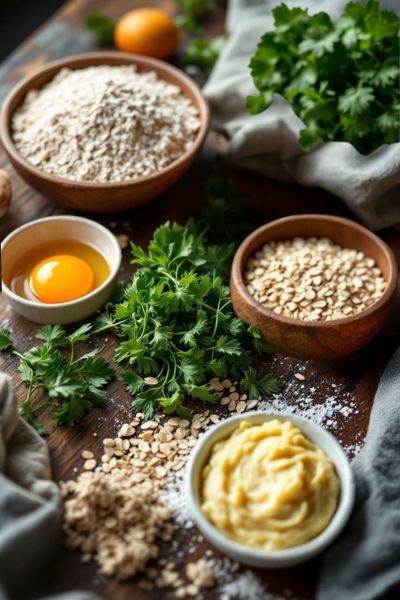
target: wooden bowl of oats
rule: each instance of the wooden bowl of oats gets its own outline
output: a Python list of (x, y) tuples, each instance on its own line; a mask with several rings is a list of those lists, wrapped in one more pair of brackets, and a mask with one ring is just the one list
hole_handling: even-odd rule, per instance
[(73, 209), (88, 212), (114, 212), (128, 210), (144, 204), (161, 195), (187, 171), (201, 148), (209, 128), (209, 108), (199, 88), (186, 74), (166, 62), (142, 56), (130, 55), (113, 51), (91, 53), (68, 57), (45, 65), (24, 79), (12, 89), (4, 102), (0, 118), (0, 137), (10, 161), (23, 179), (39, 192), (53, 201)]
[(230, 286), (233, 306), (238, 317), (259, 329), (264, 338), (274, 351), (303, 359), (332, 359), (352, 353), (366, 344), (381, 330), (389, 316), (394, 304), (398, 278), (398, 270), (394, 255), (385, 242), (364, 227), (350, 220), (334, 216), (309, 214), (286, 217), (273, 221), (261, 227), (248, 236), (237, 250), (232, 266)]

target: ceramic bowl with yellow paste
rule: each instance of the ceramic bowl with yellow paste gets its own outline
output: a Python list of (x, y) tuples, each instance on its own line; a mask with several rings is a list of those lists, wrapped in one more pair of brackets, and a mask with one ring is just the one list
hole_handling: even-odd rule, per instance
[(269, 568), (285, 567), (306, 561), (320, 552), (338, 535), (349, 517), (354, 501), (354, 481), (347, 457), (334, 437), (319, 426), (307, 419), (283, 413), (254, 412), (228, 418), (209, 430), (200, 440), (188, 464), (187, 470), (186, 489), (189, 506), (196, 524), (213, 545), (229, 556), (251, 566)]

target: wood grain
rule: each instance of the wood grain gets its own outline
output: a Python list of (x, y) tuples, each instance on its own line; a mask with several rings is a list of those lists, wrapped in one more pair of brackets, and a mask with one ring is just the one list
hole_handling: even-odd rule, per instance
[[(313, 386), (316, 390), (315, 400), (322, 403), (331, 391), (333, 382), (344, 396), (352, 396), (359, 410), (340, 423), (340, 439), (347, 445), (360, 442), (366, 432), (371, 406), (379, 377), (389, 356), (400, 341), (399, 310), (378, 338), (361, 351), (344, 359), (322, 362), (302, 362), (282, 356), (273, 358), (270, 366), (287, 387), (288, 400), (293, 399), (293, 375), (300, 367), (305, 369), (306, 377), (305, 392)], [(0, 69), (0, 102), (14, 83), (43, 63), (82, 51), (95, 50), (90, 36), (82, 26), (83, 17), (92, 9), (100, 10), (112, 18), (141, 4), (138, 0), (77, 0), (67, 2), (61, 10), (10, 56)], [(156, 226), (170, 218), (184, 223), (188, 217), (198, 213), (204, 200), (204, 181), (216, 162), (216, 154), (221, 140), (211, 133), (201, 154), (188, 174), (166, 194), (155, 203), (132, 212), (110, 217), (99, 215), (95, 219), (110, 227), (116, 233), (128, 233), (134, 242), (145, 246)], [(49, 421), (50, 435), (48, 439), (56, 480), (74, 477), (82, 465), (81, 449), (90, 449), (100, 457), (101, 438), (113, 436), (129, 413), (130, 398), (116, 381), (110, 387), (110, 400), (105, 408), (91, 413), (75, 429), (57, 428)], [(288, 214), (320, 212), (352, 217), (342, 203), (331, 195), (323, 191), (270, 181), (255, 175), (236, 170), (233, 174), (238, 185), (249, 192), (248, 214), (256, 226)], [(146, 593), (139, 590), (135, 580), (122, 584), (98, 575), (94, 564), (82, 564), (77, 554), (62, 548), (54, 561), (38, 579), (38, 585), (31, 595), (48, 594), (78, 588), (92, 590), (109, 600), (163, 599), (169, 597), (165, 591)], [(0, 168), (4, 168), (12, 178), (14, 197), (10, 213), (0, 224), (1, 237), (16, 227), (35, 218), (66, 212), (30, 189), (11, 168), (4, 154), (0, 151)], [(281, 571), (257, 572), (268, 591), (282, 597), (289, 591), (293, 600), (308, 600), (314, 598), (319, 564), (319, 558), (306, 565)], [(2, 325), (10, 328), (17, 348), (23, 350), (32, 345), (37, 326), (13, 314), (1, 301), (0, 314)], [(15, 378), (19, 400), (24, 397), (25, 389), (16, 376), (16, 361), (7, 354), (0, 357), (0, 367)], [(219, 7), (206, 22), (206, 34), (210, 37), (223, 31), (223, 10)], [(400, 259), (400, 234), (391, 230), (384, 235)], [(193, 556), (185, 552), (178, 564), (183, 571), (185, 562), (202, 555), (209, 546), (203, 541)], [(194, 534), (193, 530), (178, 533), (178, 545), (185, 550)], [(126, 280), (133, 271), (125, 250), (121, 277)], [(148, 4), (161, 6), (173, 14), (175, 8), (172, 0), (157, 0)], [(114, 341), (110, 339), (105, 344), (104, 354), (112, 360)], [(215, 590), (204, 595), (205, 600), (217, 600)], [(172, 558), (169, 548), (163, 548), (163, 555)], [(95, 341), (103, 344), (104, 337)]]

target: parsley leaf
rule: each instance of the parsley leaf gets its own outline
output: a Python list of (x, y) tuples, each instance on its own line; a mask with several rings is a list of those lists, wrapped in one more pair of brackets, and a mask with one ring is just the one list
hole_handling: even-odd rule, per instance
[(398, 37), (400, 18), (393, 12), (381, 10), (378, 0), (369, 0), (365, 3), (350, 2), (340, 17), (334, 22), (325, 12), (309, 15), (307, 9), (288, 8), (284, 3), (274, 9), (275, 30), (267, 33), (262, 37), (249, 66), (254, 83), (259, 93), (247, 98), (247, 109), (253, 115), (268, 109), (272, 102), (274, 93), (280, 94), (286, 98), (305, 126), (300, 132), (299, 143), (305, 151), (311, 150), (319, 143), (325, 141), (348, 141), (361, 153), (368, 154), (383, 144), (398, 142), (400, 126), (399, 45)]
[(39, 331), (36, 335), (36, 338), (43, 341), (47, 344), (49, 344), (53, 347), (58, 347), (67, 345), (67, 339), (65, 331), (60, 325), (44, 325)]
[(116, 21), (111, 20), (106, 17), (97, 11), (93, 11), (86, 16), (85, 23), (86, 26), (94, 35), (96, 43), (101, 46), (109, 46), (113, 45), (114, 41), (114, 32), (116, 24)]
[(83, 341), (87, 341), (89, 337), (89, 333), (92, 329), (92, 325), (89, 323), (85, 323), (75, 331), (71, 334), (68, 337), (69, 343), (73, 345), (77, 342)]
[(48, 432), (38, 421), (38, 417), (46, 407), (53, 406), (52, 417), (58, 424), (71, 426), (75, 424), (93, 407), (101, 406), (106, 398), (104, 388), (113, 377), (114, 373), (109, 363), (102, 356), (97, 356), (98, 350), (94, 350), (74, 359), (75, 345), (79, 342), (88, 340), (91, 324), (84, 324), (68, 336), (61, 325), (46, 325), (40, 329), (36, 336), (42, 343), (22, 353), (14, 351), (19, 360), (19, 371), (22, 379), (27, 385), (27, 395), (20, 408), (21, 415), (43, 435)]
[(209, 40), (197, 39), (191, 41), (186, 48), (183, 58), (184, 64), (193, 65), (203, 70), (210, 70), (214, 65), (219, 57), (221, 51), (227, 42), (227, 38), (224, 36), (219, 36)]
[(357, 88), (348, 88), (344, 94), (339, 97), (338, 104), (339, 109), (344, 113), (348, 113), (353, 116), (361, 114), (371, 103), (374, 99), (372, 87), (359, 87)]
[(240, 381), (240, 385), (248, 390), (249, 395), (255, 398), (261, 395), (269, 395), (278, 392), (280, 388), (279, 382), (269, 373), (260, 372), (253, 368), (250, 368), (243, 379)]
[(9, 330), (5, 329), (3, 329), (0, 333), (0, 351), (4, 351), (5, 350), (12, 346), (12, 343), (10, 335), (11, 335)]
[[(245, 388), (258, 391), (272, 389), (275, 378), (271, 375), (253, 377), (251, 368), (256, 354), (262, 355), (269, 351), (258, 332), (238, 319), (233, 310), (228, 286), (230, 265), (236, 242), (247, 232), (248, 226), (242, 211), (245, 196), (237, 190), (230, 180), (214, 178), (208, 184), (208, 203), (200, 219), (190, 219), (185, 227), (167, 222), (155, 231), (147, 252), (132, 243), (133, 262), (141, 267), (126, 286), (122, 300), (109, 304), (107, 313), (98, 324), (99, 329), (113, 327), (121, 341), (115, 353), (115, 360), (125, 368), (121, 378), (127, 389), (134, 397), (133, 409), (143, 413), (147, 419), (159, 408), (168, 414), (189, 415), (190, 411), (185, 405), (185, 399), (189, 397), (211, 403), (218, 399), (218, 394), (208, 386), (207, 381), (215, 376), (243, 379)], [(144, 379), (150, 375), (158, 382), (150, 387)], [(234, 228), (226, 228), (227, 215)]]
[(190, 33), (197, 33), (200, 27), (200, 22), (214, 3), (214, 0), (176, 0), (177, 7), (180, 12), (176, 20), (178, 25), (186, 30)]

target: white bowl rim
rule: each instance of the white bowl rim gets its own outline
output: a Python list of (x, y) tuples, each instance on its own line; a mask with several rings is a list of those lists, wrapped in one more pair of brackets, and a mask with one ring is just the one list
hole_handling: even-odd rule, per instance
[[(263, 559), (268, 567), (287, 561), (287, 565), (305, 561), (323, 551), (341, 532), (348, 520), (353, 508), (355, 497), (355, 480), (349, 461), (343, 449), (335, 437), (324, 428), (307, 418), (289, 413), (290, 412), (264, 411), (252, 411), (232, 416), (211, 427), (200, 439), (189, 459), (185, 474), (185, 493), (193, 519), (208, 540), (216, 546), (237, 557), (238, 561), (261, 564)], [(286, 549), (274, 551), (268, 551), (255, 549), (235, 541), (226, 536), (207, 520), (194, 494), (192, 482), (194, 466), (202, 448), (215, 436), (225, 428), (233, 430), (235, 424), (241, 421), (252, 420), (270, 420), (275, 418), (284, 421), (290, 421), (303, 432), (303, 427), (310, 428), (317, 438), (334, 445), (341, 464), (336, 470), (341, 483), (341, 493), (336, 511), (328, 525), (320, 534), (303, 544)], [(324, 452), (336, 463), (335, 459), (325, 449), (321, 447)], [(319, 446), (318, 442), (311, 441)]]
[(110, 269), (110, 273), (105, 281), (91, 292), (79, 298), (65, 302), (59, 303), (42, 303), (26, 299), (12, 291), (7, 285), (2, 276), (2, 286), (4, 294), (17, 302), (25, 306), (37, 308), (39, 307), (43, 310), (52, 310), (52, 309), (78, 306), (95, 297), (113, 281), (118, 273), (121, 265), (122, 257), (122, 252), (115, 235), (106, 227), (95, 221), (89, 218), (72, 215), (54, 215), (34, 220), (24, 224), (9, 233), (4, 239), (1, 244), (1, 251), (2, 253), (12, 239), (16, 237), (23, 231), (44, 222), (55, 221), (63, 221), (80, 222), (88, 225), (108, 236), (116, 251), (116, 260), (114, 264), (110, 264), (110, 262), (105, 259)]

